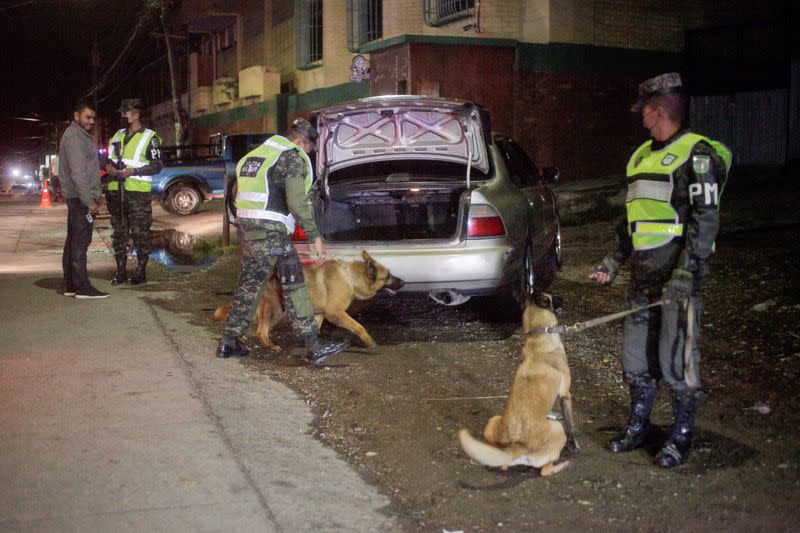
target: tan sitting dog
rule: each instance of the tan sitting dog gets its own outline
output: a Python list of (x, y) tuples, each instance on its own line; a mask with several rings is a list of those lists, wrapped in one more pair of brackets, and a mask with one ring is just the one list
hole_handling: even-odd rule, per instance
[[(515, 465), (526, 465), (540, 468), (541, 476), (549, 476), (560, 472), (569, 465), (568, 461), (555, 464), (567, 442), (571, 451), (579, 450), (574, 435), (572, 404), (570, 392), (571, 378), (564, 348), (559, 335), (540, 333), (537, 328), (557, 325), (556, 312), (560, 311), (557, 299), (545, 293), (536, 293), (532, 301), (527, 304), (522, 319), (524, 331), (528, 336), (521, 352), (522, 360), (513, 380), (504, 414), (490, 418), (484, 431), (485, 442), (474, 439), (466, 428), (459, 430), (458, 436), (464, 450), (471, 458), (484, 465), (505, 468)], [(559, 397), (566, 428), (559, 422), (548, 418), (548, 414)]]
[[(393, 294), (405, 284), (402, 280), (392, 275), (388, 269), (370, 257), (367, 251), (362, 251), (363, 261), (328, 261), (321, 264), (303, 265), (303, 271), (318, 327), (326, 320), (357, 335), (366, 346), (373, 347), (377, 345), (365, 328), (348, 314), (347, 310), (354, 301), (370, 299), (383, 289)], [(282, 348), (269, 340), (269, 330), (286, 314), (279, 288), (277, 277), (273, 276), (267, 282), (256, 312), (257, 326), (257, 337), (263, 346), (272, 351), (278, 351)], [(214, 320), (222, 321), (228, 316), (232, 303), (216, 309), (213, 315)]]

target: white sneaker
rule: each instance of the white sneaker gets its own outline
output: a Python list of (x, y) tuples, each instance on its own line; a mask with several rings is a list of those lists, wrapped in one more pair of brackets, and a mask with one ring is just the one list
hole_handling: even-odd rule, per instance
[(98, 299), (107, 298), (110, 294), (100, 291), (91, 285), (89, 288), (75, 291), (75, 298), (80, 299)]

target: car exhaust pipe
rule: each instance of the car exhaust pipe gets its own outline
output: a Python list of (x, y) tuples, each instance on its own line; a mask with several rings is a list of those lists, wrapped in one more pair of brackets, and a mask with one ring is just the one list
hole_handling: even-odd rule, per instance
[(462, 304), (466, 302), (470, 299), (470, 296), (465, 296), (460, 291), (453, 289), (446, 289), (442, 290), (432, 290), (429, 294), (430, 298), (439, 304), (447, 306), (454, 306)]

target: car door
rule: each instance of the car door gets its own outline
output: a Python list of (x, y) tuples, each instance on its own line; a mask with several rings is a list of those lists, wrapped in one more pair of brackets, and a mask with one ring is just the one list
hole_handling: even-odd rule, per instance
[(534, 258), (540, 258), (547, 248), (539, 244), (549, 242), (547, 234), (548, 228), (546, 211), (544, 207), (546, 203), (546, 197), (541, 177), (537, 168), (517, 143), (510, 138), (502, 137), (498, 143), (500, 147), (511, 179), (518, 193), (523, 196), (528, 210), (528, 219), (533, 227), (534, 247)]

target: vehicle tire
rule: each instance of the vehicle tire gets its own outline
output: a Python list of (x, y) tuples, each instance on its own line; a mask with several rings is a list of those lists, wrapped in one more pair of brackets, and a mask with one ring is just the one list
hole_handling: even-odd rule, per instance
[(225, 203), (226, 216), (229, 223), (236, 225), (236, 221), (237, 211), (235, 203), (238, 189), (238, 183), (235, 177), (228, 177), (224, 201)]
[(535, 270), (535, 283), (537, 288), (541, 290), (547, 290), (554, 281), (556, 276), (562, 265), (562, 250), (560, 224), (557, 223), (555, 238), (550, 245), (546, 254)]
[(533, 293), (538, 281), (534, 260), (534, 244), (532, 234), (526, 238), (526, 244), (522, 259), (522, 265), (519, 280), (516, 287), (512, 290), (512, 294), (517, 303), (524, 307), (526, 302)]
[(193, 214), (198, 210), (202, 200), (201, 194), (196, 188), (191, 185), (185, 184), (179, 184), (170, 188), (167, 204), (171, 212), (183, 216)]
[(541, 262), (536, 268), (535, 281), (536, 288), (543, 291), (548, 289), (552, 284), (559, 269), (559, 263), (557, 247), (555, 241), (550, 247)]

